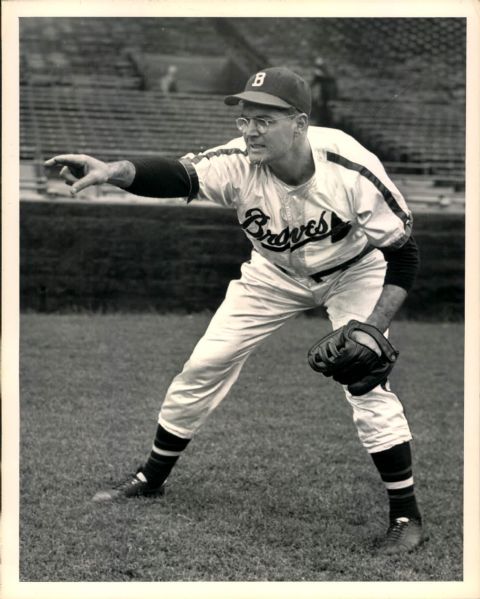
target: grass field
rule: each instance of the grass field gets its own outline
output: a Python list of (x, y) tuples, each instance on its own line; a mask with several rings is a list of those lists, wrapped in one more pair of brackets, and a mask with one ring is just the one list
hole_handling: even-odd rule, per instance
[(462, 581), (463, 401), (463, 325), (397, 322), (390, 336), (402, 353), (391, 380), (404, 403), (415, 439), (414, 456), (417, 491), (430, 539), (415, 553), (395, 560), (376, 554), (386, 526), (387, 508), (386, 493), (371, 460), (359, 443), (341, 388), (310, 370), (305, 359), (307, 346), (328, 330), (323, 319), (302, 317), (288, 324), (249, 359), (236, 386), (187, 449), (170, 481), (165, 499), (140, 499), (112, 505), (94, 505), (90, 498), (100, 488), (134, 470), (149, 452), (162, 395), (208, 323), (209, 315), (21, 315), (21, 433), (20, 580), (33, 581)]

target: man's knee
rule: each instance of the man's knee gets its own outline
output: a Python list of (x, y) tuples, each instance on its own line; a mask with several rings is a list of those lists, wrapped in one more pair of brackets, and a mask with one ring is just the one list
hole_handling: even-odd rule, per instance
[(353, 396), (345, 389), (346, 397), (353, 410), (353, 419), (360, 439), (363, 445), (369, 452), (380, 451), (397, 444), (411, 439), (411, 434), (402, 404), (396, 395), (386, 386), (379, 385), (367, 394), (360, 396)]
[(201, 373), (206, 371), (217, 372), (227, 372), (235, 365), (244, 361), (246, 356), (245, 352), (240, 352), (238, 347), (229, 347), (227, 343), (214, 348), (204, 348), (200, 347), (196, 348), (184, 366), (184, 371), (187, 370), (192, 373)]

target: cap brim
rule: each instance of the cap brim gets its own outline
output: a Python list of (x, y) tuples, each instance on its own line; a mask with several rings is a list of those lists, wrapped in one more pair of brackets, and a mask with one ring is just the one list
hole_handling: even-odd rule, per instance
[(248, 91), (225, 97), (224, 103), (231, 106), (238, 104), (242, 100), (247, 102), (281, 108), (290, 108), (292, 105), (277, 97), (263, 92)]

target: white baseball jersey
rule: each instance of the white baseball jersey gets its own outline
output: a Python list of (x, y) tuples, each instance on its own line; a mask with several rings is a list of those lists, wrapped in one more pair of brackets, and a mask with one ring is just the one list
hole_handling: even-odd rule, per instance
[[(180, 437), (191, 438), (231, 389), (249, 355), (274, 332), (299, 313), (323, 305), (334, 328), (342, 326), (353, 318), (362, 321), (368, 318), (382, 293), (387, 263), (380, 252), (363, 253), (368, 245), (384, 248), (404, 245), (411, 231), (412, 218), (403, 198), (386, 174), (379, 160), (351, 137), (339, 130), (309, 127), (308, 136), (315, 163), (315, 173), (309, 181), (297, 187), (288, 186), (274, 175), (268, 167), (250, 163), (243, 138), (234, 139), (227, 144), (196, 155), (190, 154), (181, 158), (191, 178), (195, 168), (199, 186), (196, 197), (236, 209), (239, 222), (255, 249), (250, 260), (242, 265), (241, 278), (230, 282), (225, 298), (180, 374), (175, 377), (167, 392), (159, 414), (159, 423), (168, 431)], [(353, 410), (354, 421), (362, 444), (371, 453), (383, 451), (412, 438), (401, 402), (389, 388), (380, 385), (361, 398), (351, 396), (346, 389), (346, 396)], [(365, 256), (345, 269), (316, 279), (307, 275), (323, 273), (360, 255)]]
[(349, 135), (337, 129), (309, 127), (308, 136), (315, 164), (315, 173), (309, 181), (297, 187), (289, 186), (274, 175), (268, 167), (252, 164), (248, 159), (245, 142), (242, 137), (197, 155), (189, 154), (183, 157), (182, 162), (191, 162), (199, 178), (199, 191), (196, 197), (236, 209), (240, 225), (256, 250), (267, 259), (294, 275), (303, 276), (334, 267), (358, 255), (367, 243), (377, 247), (401, 247), (409, 237), (412, 225), (412, 216), (402, 195), (387, 175), (378, 158)]

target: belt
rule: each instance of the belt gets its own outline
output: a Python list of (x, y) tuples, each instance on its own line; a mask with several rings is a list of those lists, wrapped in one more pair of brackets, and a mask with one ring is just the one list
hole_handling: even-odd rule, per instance
[[(363, 250), (359, 254), (352, 258), (342, 263), (331, 268), (308, 275), (311, 278), (317, 283), (322, 282), (323, 278), (329, 275), (339, 271), (344, 271), (350, 266), (358, 261), (375, 249), (375, 247), (367, 244)], [(280, 266), (276, 264), (277, 268), (278, 268), (287, 275), (292, 276), (287, 270)]]

